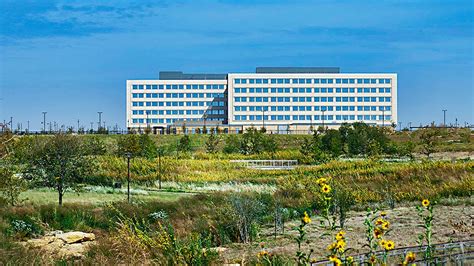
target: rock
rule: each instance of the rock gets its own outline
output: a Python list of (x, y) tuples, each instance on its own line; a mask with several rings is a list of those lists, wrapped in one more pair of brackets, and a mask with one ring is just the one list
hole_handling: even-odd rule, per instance
[(93, 233), (75, 232), (67, 232), (69, 233), (65, 233), (56, 235), (57, 238), (62, 239), (65, 243), (69, 244), (78, 243), (86, 241), (90, 241), (95, 240), (95, 236)]
[(19, 243), (26, 247), (34, 248), (38, 248), (47, 253), (57, 257), (64, 258), (71, 258), (69, 257), (79, 258), (83, 257), (83, 255), (94, 242), (95, 236), (93, 233), (76, 232), (72, 232), (64, 233), (61, 231), (54, 231), (47, 233), (44, 237), (37, 239), (32, 239), (25, 241)]
[(60, 234), (63, 234), (64, 232), (60, 230), (56, 230), (54, 231), (47, 232), (46, 231), (45, 236), (56, 236)]
[(84, 245), (81, 243), (73, 243), (75, 244), (65, 245), (58, 251), (58, 255), (61, 257), (71, 257), (78, 258), (82, 257), (84, 252), (85, 252), (85, 245)]
[(47, 236), (39, 239), (31, 239), (27, 241), (26, 242), (27, 245), (29, 245), (34, 248), (40, 248), (49, 244), (55, 240), (55, 238), (51, 236)]

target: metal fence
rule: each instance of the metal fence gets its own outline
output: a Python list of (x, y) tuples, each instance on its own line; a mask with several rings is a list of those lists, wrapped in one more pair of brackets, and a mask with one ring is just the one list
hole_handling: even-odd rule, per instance
[(266, 170), (289, 170), (293, 169), (298, 165), (298, 161), (296, 160), (231, 160), (230, 162), (239, 164), (241, 166), (253, 169)]
[[(469, 240), (467, 241), (451, 242), (432, 245), (435, 253), (429, 262), (421, 257), (414, 262), (418, 265), (471, 265), (474, 261), (474, 240)], [(387, 258), (394, 257), (404, 258), (408, 252), (412, 252), (416, 254), (421, 254), (425, 252), (428, 246), (424, 245), (425, 246), (414, 246), (394, 249), (387, 253)], [(383, 252), (379, 251), (374, 254), (366, 253), (353, 256), (355, 262), (364, 265), (368, 262), (371, 256), (374, 255), (379, 258), (383, 256)], [(312, 263), (310, 265), (333, 265), (333, 263), (328, 260), (324, 260)]]

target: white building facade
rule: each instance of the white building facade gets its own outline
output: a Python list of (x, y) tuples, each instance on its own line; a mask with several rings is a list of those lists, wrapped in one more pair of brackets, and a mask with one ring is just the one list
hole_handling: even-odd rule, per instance
[(363, 122), (368, 124), (389, 126), (397, 122), (397, 74), (365, 73), (340, 73), (338, 68), (257, 68), (257, 73), (230, 73), (226, 75), (194, 75), (184, 74), (172, 77), (178, 79), (164, 80), (127, 80), (127, 128), (166, 128), (180, 121), (189, 121), (200, 122), (219, 121), (223, 127), (232, 128), (238, 131), (250, 127), (264, 127), (269, 131), (277, 133), (304, 133), (321, 126), (332, 128), (337, 128), (343, 123)]

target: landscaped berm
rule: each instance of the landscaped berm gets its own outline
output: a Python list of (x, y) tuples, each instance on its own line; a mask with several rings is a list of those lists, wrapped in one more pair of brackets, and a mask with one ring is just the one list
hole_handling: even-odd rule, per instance
[[(338, 130), (317, 129), (313, 135), (271, 135), (254, 128), (237, 135), (217, 135), (213, 129), (198, 135), (73, 135), (67, 134), (28, 136), (16, 136), (4, 131), (0, 137), (0, 265), (62, 264), (133, 265), (141, 264), (174, 265), (214, 265), (231, 264), (254, 265), (464, 265), (473, 264), (474, 170), (474, 137), (470, 129), (426, 128), (413, 131), (394, 132), (387, 128), (373, 127), (358, 123), (343, 126)], [(262, 170), (250, 167), (235, 160), (297, 160), (295, 168)]]

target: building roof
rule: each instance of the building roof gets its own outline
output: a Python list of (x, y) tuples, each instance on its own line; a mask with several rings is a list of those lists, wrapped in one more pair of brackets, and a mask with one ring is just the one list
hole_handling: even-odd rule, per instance
[(278, 74), (287, 73), (340, 73), (340, 68), (338, 67), (257, 67), (256, 69), (256, 73), (280, 73)]

